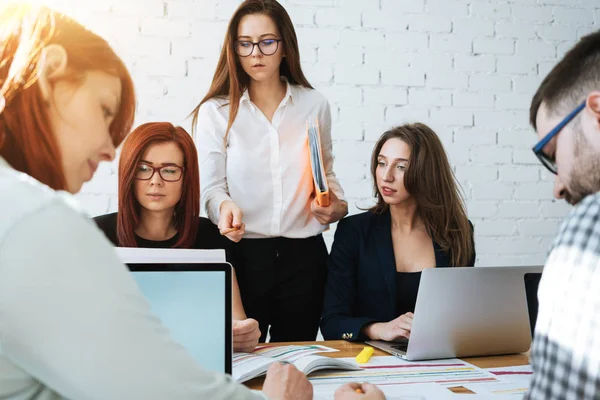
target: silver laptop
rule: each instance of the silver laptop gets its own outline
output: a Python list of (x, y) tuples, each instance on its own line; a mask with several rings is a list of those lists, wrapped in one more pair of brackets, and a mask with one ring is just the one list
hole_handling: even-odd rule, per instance
[(372, 346), (407, 360), (419, 360), (518, 353), (525, 352), (530, 348), (532, 335), (525, 288), (525, 273), (541, 273), (543, 266), (527, 267), (493, 267), (435, 268), (423, 270), (420, 282), (410, 339), (396, 342), (374, 341), (365, 342)]

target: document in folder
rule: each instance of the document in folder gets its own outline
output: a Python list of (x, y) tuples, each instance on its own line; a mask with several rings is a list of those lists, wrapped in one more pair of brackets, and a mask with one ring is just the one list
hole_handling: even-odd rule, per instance
[(319, 127), (317, 118), (314, 123), (307, 121), (307, 132), (310, 158), (311, 168), (315, 192), (318, 204), (326, 208), (329, 204), (329, 189), (323, 163), (323, 161)]

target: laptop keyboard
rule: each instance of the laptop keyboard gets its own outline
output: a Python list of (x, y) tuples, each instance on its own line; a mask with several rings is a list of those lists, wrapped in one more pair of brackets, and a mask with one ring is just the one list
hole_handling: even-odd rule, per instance
[(392, 348), (406, 353), (408, 345), (408, 340), (402, 342), (394, 344), (391, 345)]

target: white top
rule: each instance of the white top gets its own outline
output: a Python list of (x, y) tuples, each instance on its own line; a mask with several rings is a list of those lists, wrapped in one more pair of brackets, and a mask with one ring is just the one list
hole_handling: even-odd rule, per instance
[(13, 400), (86, 399), (128, 400), (145, 399), (260, 399), (265, 398), (234, 382), (229, 376), (203, 370), (185, 350), (171, 339), (167, 330), (151, 312), (148, 304), (125, 267), (118, 259), (111, 245), (95, 224), (74, 208), (74, 198), (68, 194), (54, 191), (28, 176), (15, 171), (0, 157), (0, 279), (0, 398)]
[(238, 113), (228, 135), (226, 150), (224, 140), (229, 114), (228, 100), (214, 98), (200, 106), (196, 140), (200, 165), (200, 178), (202, 202), (212, 223), (218, 224), (220, 204), (226, 200), (232, 200), (242, 209), (247, 238), (279, 237), (304, 238), (317, 235), (328, 227), (320, 224), (310, 211), (310, 203), (313, 197), (313, 181), (310, 166), (306, 126), (308, 120), (319, 120), (324, 167), (330, 189), (341, 199), (345, 201), (343, 191), (333, 171), (330, 107), (326, 99), (317, 91), (288, 83), (286, 93), (270, 123), (258, 107), (252, 103), (247, 90), (242, 94)]

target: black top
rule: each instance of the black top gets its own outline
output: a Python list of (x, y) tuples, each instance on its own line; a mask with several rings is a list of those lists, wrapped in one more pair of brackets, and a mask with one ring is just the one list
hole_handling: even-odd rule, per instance
[(422, 272), (396, 272), (397, 289), (396, 304), (396, 318), (408, 312), (414, 313), (421, 276)]
[[(380, 214), (367, 212), (347, 217), (339, 221), (328, 262), (328, 273), (321, 324), (321, 332), (326, 340), (348, 339), (353, 340), (366, 340), (361, 330), (363, 326), (373, 322), (388, 322), (403, 314), (403, 309), (414, 311), (421, 274), (398, 277), (391, 231), (391, 217), (388, 211)], [(434, 241), (435, 267), (452, 267), (451, 254), (442, 250), (439, 244)], [(474, 265), (475, 253), (468, 263), (468, 266)]]
[[(233, 242), (221, 235), (217, 227), (209, 220), (203, 217), (198, 217), (198, 229), (195, 242), (191, 249), (225, 249), (227, 260), (232, 263), (232, 250)], [(98, 227), (104, 232), (106, 236), (115, 246), (121, 247), (117, 238), (117, 217), (118, 213), (112, 213), (95, 217), (94, 220)], [(148, 240), (135, 235), (138, 247), (143, 248), (172, 248), (179, 238), (179, 233), (167, 240), (159, 241)]]

